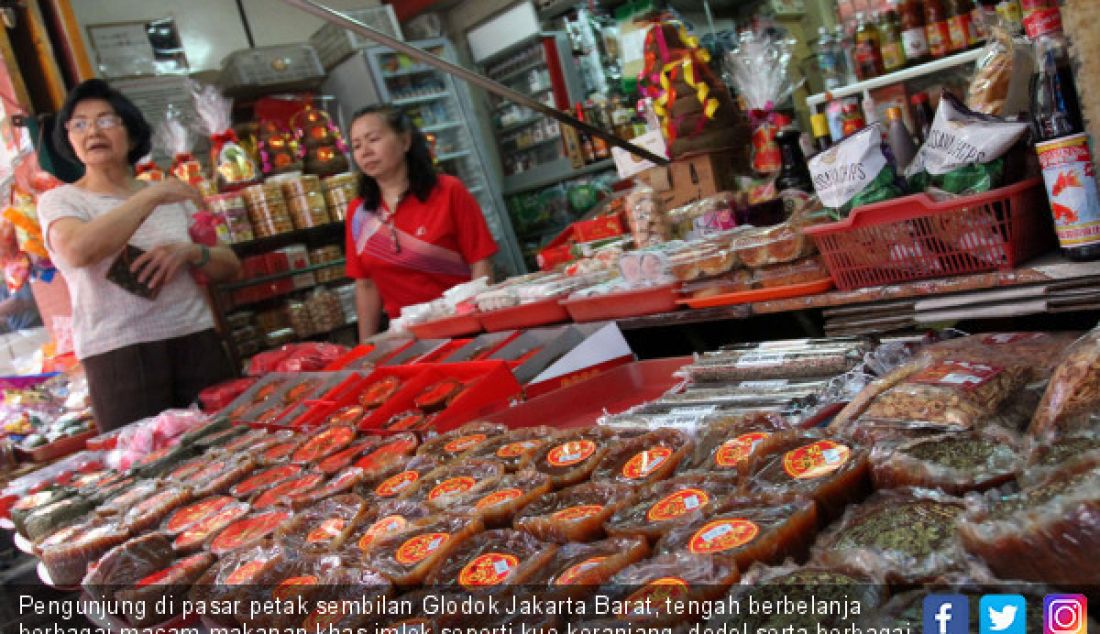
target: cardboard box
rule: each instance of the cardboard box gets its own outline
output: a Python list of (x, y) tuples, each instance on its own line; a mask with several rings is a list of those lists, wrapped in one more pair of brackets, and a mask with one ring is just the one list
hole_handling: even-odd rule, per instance
[(674, 208), (693, 201), (701, 199), (721, 191), (736, 189), (735, 172), (732, 167), (735, 163), (734, 152), (727, 151), (701, 154), (675, 160), (670, 165), (671, 184), (674, 195), (671, 201)]

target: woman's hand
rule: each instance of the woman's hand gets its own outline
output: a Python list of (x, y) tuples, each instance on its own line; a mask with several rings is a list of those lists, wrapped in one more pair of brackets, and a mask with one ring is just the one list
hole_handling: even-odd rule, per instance
[(199, 191), (181, 180), (174, 178), (169, 178), (162, 181), (157, 182), (143, 189), (138, 195), (148, 196), (154, 202), (153, 207), (164, 204), (170, 204), (188, 201), (192, 202), (198, 210), (205, 207), (205, 203)]
[(131, 271), (137, 274), (137, 279), (143, 283), (147, 283), (151, 289), (172, 282), (182, 269), (193, 263), (197, 263), (201, 257), (201, 250), (198, 244), (187, 242), (180, 242), (157, 246), (137, 258), (131, 265)]

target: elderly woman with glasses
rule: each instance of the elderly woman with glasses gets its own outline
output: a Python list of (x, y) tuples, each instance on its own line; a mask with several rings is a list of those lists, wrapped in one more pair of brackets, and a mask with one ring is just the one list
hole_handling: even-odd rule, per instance
[(425, 137), (404, 112), (387, 105), (365, 107), (353, 115), (348, 134), (355, 163), (359, 172), (358, 198), (350, 203), (347, 215), (347, 275), (356, 280), (356, 306), (361, 340), (378, 332), (383, 310), (389, 318), (397, 318), (402, 307), (434, 300), (450, 287), (473, 278), (491, 277), (491, 257), (498, 251), (477, 201), (456, 177), (435, 172)]
[[(175, 178), (149, 185), (134, 178), (133, 165), (150, 150), (151, 129), (134, 103), (100, 79), (84, 81), (68, 95), (60, 111), (52, 142), (60, 154), (83, 165), (85, 174), (79, 180), (41, 195), (38, 212), (48, 251), (69, 286), (72, 304), (72, 327), (75, 352), (85, 368), (96, 421), (103, 432), (171, 408), (192, 405), (200, 390), (233, 374), (216, 333), (211, 310), (189, 271), (200, 271), (213, 282), (237, 277), (241, 264), (229, 247), (208, 247), (194, 243), (187, 232), (191, 213), (204, 204), (198, 191)], [(136, 252), (131, 246), (144, 252), (130, 261), (121, 256)]]

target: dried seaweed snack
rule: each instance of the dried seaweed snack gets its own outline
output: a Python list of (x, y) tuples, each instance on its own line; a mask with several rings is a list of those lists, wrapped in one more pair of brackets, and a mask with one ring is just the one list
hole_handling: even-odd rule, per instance
[(636, 494), (632, 486), (605, 482), (588, 482), (555, 492), (531, 503), (515, 517), (514, 526), (518, 529), (526, 531), (543, 540), (564, 543), (573, 541), (586, 542), (602, 538), (604, 534), (602, 526), (614, 513), (635, 501)]
[(506, 433), (488, 439), (471, 449), (465, 457), (473, 459), (491, 459), (502, 463), (507, 471), (512, 472), (523, 470), (529, 467), (539, 449), (552, 440), (558, 432), (553, 428), (545, 426), (512, 429)]
[(510, 526), (513, 518), (517, 512), (535, 500), (551, 492), (550, 476), (531, 470), (525, 470), (502, 476), (493, 486), (463, 494), (450, 505), (449, 511), (479, 517), (489, 527)]
[(420, 441), (414, 433), (399, 433), (383, 438), (375, 448), (371, 449), (355, 462), (355, 466), (360, 467), (367, 471), (369, 479), (376, 479), (391, 471), (395, 465), (403, 465), (416, 450)]
[(557, 545), (541, 541), (527, 533), (510, 529), (498, 529), (480, 533), (466, 540), (449, 553), (447, 557), (439, 561), (425, 579), (426, 585), (458, 586), (469, 592), (491, 592), (503, 585), (517, 585), (525, 583), (541, 568), (550, 562), (557, 550)]
[(292, 515), (288, 509), (280, 508), (274, 508), (269, 510), (253, 513), (228, 525), (209, 541), (208, 550), (216, 556), (221, 557), (232, 551), (250, 547), (271, 535), (290, 519)]
[(113, 547), (126, 541), (132, 534), (116, 519), (106, 519), (95, 517), (79, 525), (67, 527), (47, 538), (37, 545), (39, 557), (46, 568), (54, 586), (71, 586), (79, 584), (86, 573), (88, 564), (97, 560)]
[(773, 444), (783, 437), (779, 432), (790, 430), (790, 425), (782, 416), (772, 413), (756, 413), (727, 419), (708, 418), (709, 424), (696, 444), (692, 453), (680, 463), (680, 472), (709, 471), (733, 473), (744, 473), (749, 471), (753, 462), (761, 456), (768, 454)]
[(811, 497), (818, 505), (819, 516), (824, 523), (839, 516), (846, 505), (863, 499), (870, 491), (870, 468), (866, 449), (845, 440), (829, 438), (816, 433), (796, 432), (787, 435), (773, 453), (762, 459), (754, 469), (748, 484), (749, 491), (770, 494), (797, 494)]
[(595, 590), (620, 570), (649, 556), (650, 550), (645, 539), (640, 537), (612, 537), (603, 540), (587, 543), (568, 543), (561, 546), (555, 554), (554, 559), (534, 575), (527, 583), (540, 594), (580, 596)]
[(447, 460), (452, 460), (475, 449), (488, 440), (501, 435), (509, 430), (506, 426), (498, 424), (478, 421), (466, 424), (456, 429), (446, 432), (427, 441), (419, 447), (417, 454), (433, 453), (441, 455)]
[(1037, 444), (1029, 450), (1025, 463), (1017, 477), (1022, 486), (1028, 487), (1040, 484), (1064, 471), (1075, 471), (1088, 465), (1100, 466), (1100, 430), (1090, 433), (1082, 433), (1057, 439), (1047, 444)]
[(349, 446), (355, 440), (357, 433), (353, 427), (347, 426), (329, 426), (319, 430), (307, 438), (293, 453), (290, 459), (293, 464), (305, 464), (314, 463)]
[(666, 626), (697, 620), (700, 615), (682, 607), (689, 602), (711, 601), (724, 595), (730, 586), (738, 581), (741, 576), (731, 560), (707, 555), (690, 555), (678, 553), (662, 555), (627, 566), (614, 575), (608, 583), (601, 587), (600, 593), (610, 598), (614, 618), (619, 621), (640, 622), (653, 626)]
[(328, 418), (326, 422), (333, 425), (356, 425), (363, 421), (369, 414), (367, 410), (360, 405), (348, 405), (336, 411)]
[(739, 477), (735, 474), (694, 473), (679, 476), (647, 485), (641, 489), (634, 503), (619, 510), (606, 522), (605, 529), (610, 536), (642, 536), (654, 542), (676, 526), (691, 522), (710, 513), (716, 503), (738, 491)]
[(81, 583), (85, 591), (92, 597), (110, 599), (120, 587), (127, 586), (167, 566), (175, 557), (169, 538), (160, 533), (152, 532), (131, 539), (112, 548), (96, 561), (88, 566), (88, 570)]
[(619, 440), (615, 432), (600, 427), (596, 427), (563, 434), (539, 450), (531, 464), (535, 469), (550, 476), (554, 488), (566, 487), (588, 479), (606, 453)]
[(306, 494), (316, 489), (323, 483), (325, 478), (324, 474), (314, 471), (304, 471), (268, 488), (252, 498), (251, 503), (254, 510), (261, 510), (279, 505), (290, 506), (290, 500), (295, 496)]
[(638, 485), (655, 482), (666, 478), (673, 473), (680, 462), (693, 448), (692, 440), (682, 431), (670, 429), (660, 429), (629, 440), (621, 442), (611, 448), (599, 463), (591, 476), (594, 481), (606, 481)]
[(769, 348), (755, 348), (722, 351), (702, 357), (695, 363), (684, 368), (690, 379), (697, 383), (757, 380), (792, 379), (840, 375), (849, 371), (862, 361), (865, 350), (862, 344), (838, 343), (834, 345), (787, 349)]
[(366, 480), (366, 472), (358, 467), (347, 467), (326, 482), (314, 488), (289, 495), (285, 502), (294, 510), (299, 510), (310, 507), (322, 500), (335, 496), (350, 493), (359, 485)]
[(1020, 455), (1013, 446), (1001, 439), (973, 433), (942, 434), (905, 442), (896, 447), (876, 447), (871, 455), (873, 485), (878, 489), (888, 489), (910, 487), (938, 489), (952, 495), (961, 495), (970, 491), (982, 491), (1012, 480), (1021, 463)]
[(165, 487), (131, 507), (122, 517), (122, 521), (127, 530), (134, 534), (138, 534), (158, 524), (171, 512), (193, 499), (191, 488), (171, 485)]
[(843, 565), (884, 578), (888, 583), (905, 584), (930, 582), (946, 574), (963, 570), (967, 566), (955, 527), (964, 510), (961, 500), (935, 491), (916, 489), (904, 489), (879, 492), (860, 505), (850, 508), (842, 520), (820, 536), (815, 548), (814, 560), (827, 564)]
[(739, 497), (720, 502), (707, 515), (697, 515), (688, 522), (672, 527), (656, 546), (655, 551), (662, 554), (681, 553), (695, 555), (710, 555), (731, 559), (742, 571), (755, 562), (776, 563), (790, 557), (803, 558), (814, 536), (818, 517), (815, 505), (809, 498), (793, 496), (776, 498), (760, 497)]
[(1081, 586), (1100, 582), (1100, 568), (1084, 562), (1092, 562), (1100, 548), (1100, 471), (1085, 463), (1073, 471), (1064, 471), (1040, 484), (1014, 493), (993, 490), (978, 498), (968, 499), (968, 507), (958, 526), (959, 535), (967, 551), (983, 560), (996, 575), (1003, 578)]
[(341, 548), (351, 534), (368, 514), (368, 508), (364, 498), (354, 494), (346, 494), (324, 500), (314, 506), (300, 511), (276, 532), (276, 539), (288, 549), (316, 554), (333, 551)]
[(302, 473), (304, 469), (298, 465), (285, 464), (277, 466), (269, 467), (258, 471), (233, 486), (229, 490), (229, 494), (240, 499), (249, 499), (262, 492)]
[(366, 557), (367, 565), (387, 576), (398, 586), (408, 586), (420, 583), (436, 563), (448, 557), (450, 553), (467, 539), (484, 530), (481, 521), (464, 516), (440, 514), (413, 523), (400, 532), (392, 534), (372, 545)]
[(225, 495), (217, 495), (200, 499), (177, 509), (168, 516), (161, 528), (162, 532), (169, 536), (173, 537), (183, 532), (211, 515), (216, 513), (237, 500), (231, 496)]
[(227, 492), (230, 488), (251, 474), (256, 469), (257, 464), (250, 456), (237, 454), (226, 454), (223, 456), (212, 459), (203, 469), (193, 475), (186, 484), (192, 487), (195, 497), (203, 497)]
[(345, 542), (344, 551), (361, 556), (366, 555), (374, 545), (383, 541), (388, 536), (403, 531), (413, 523), (429, 516), (431, 512), (427, 506), (419, 503), (403, 500), (394, 500), (371, 506), (359, 526)]
[(377, 436), (372, 436), (355, 441), (347, 447), (331, 454), (317, 462), (317, 470), (330, 475), (351, 466), (359, 457), (379, 446), (382, 439)]
[(209, 553), (203, 552), (184, 557), (135, 581), (130, 588), (121, 589), (115, 596), (120, 605), (133, 606), (133, 612), (125, 615), (127, 623), (135, 627), (145, 627), (167, 622), (182, 612), (186, 592), (190, 589), (192, 584), (204, 574), (217, 559)]
[[(880, 579), (841, 567), (827, 567), (815, 564), (804, 566), (787, 565), (771, 567), (758, 564), (743, 573), (741, 584), (733, 588), (727, 598), (730, 604), (746, 606), (753, 602), (760, 607), (750, 613), (744, 610), (742, 614), (716, 614), (707, 621), (705, 628), (710, 631), (725, 631), (720, 628), (746, 628), (750, 632), (782, 631), (784, 627), (792, 627), (796, 633), (803, 627), (808, 632), (816, 632), (818, 626), (831, 629), (849, 627), (854, 614), (865, 614), (881, 605), (884, 599), (885, 589)], [(793, 611), (780, 607), (789, 601), (813, 605), (811, 610)]]
[(400, 390), (402, 383), (398, 377), (392, 375), (381, 378), (367, 386), (361, 393), (358, 398), (358, 402), (365, 410), (374, 410), (384, 405), (387, 400), (393, 396)]
[(56, 486), (51, 487), (32, 493), (23, 496), (12, 505), (10, 512), (10, 517), (17, 532), (26, 537), (25, 519), (36, 510), (42, 509), (73, 496), (76, 492), (73, 488)]
[(1047, 387), (1028, 429), (1030, 435), (1039, 437), (1056, 436), (1077, 427), (1082, 427), (1089, 414), (1100, 410), (1100, 328), (1092, 330), (1069, 347), (1061, 361), (1054, 370)]
[(440, 457), (435, 455), (418, 455), (409, 460), (399, 467), (389, 470), (394, 474), (373, 482), (368, 482), (363, 492), (365, 497), (373, 501), (381, 501), (406, 498), (418, 489), (420, 480), (429, 473), (435, 470), (441, 463)]
[(172, 542), (173, 549), (178, 553), (188, 553), (196, 551), (203, 547), (212, 537), (231, 524), (244, 517), (252, 510), (247, 503), (234, 500), (230, 503), (208, 515), (176, 535)]
[(482, 492), (492, 488), (497, 484), (504, 473), (503, 465), (494, 461), (482, 460), (463, 460), (448, 464), (444, 464), (421, 476), (415, 489), (408, 494), (408, 499), (426, 503), (434, 510), (438, 511), (447, 509), (466, 493)]

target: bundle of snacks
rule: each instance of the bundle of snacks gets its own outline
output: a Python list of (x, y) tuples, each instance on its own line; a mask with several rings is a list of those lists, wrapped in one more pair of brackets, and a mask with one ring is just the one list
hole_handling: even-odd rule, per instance
[(637, 537), (614, 537), (603, 540), (587, 543), (570, 543), (562, 545), (556, 552), (554, 559), (541, 569), (528, 583), (552, 595), (557, 594), (584, 593), (586, 588), (603, 584), (620, 570), (649, 556), (649, 548), (644, 538)]
[(547, 475), (531, 470), (522, 470), (502, 476), (494, 486), (487, 487), (480, 491), (472, 491), (461, 495), (449, 506), (452, 512), (468, 514), (480, 518), (486, 526), (492, 527), (510, 524), (513, 517), (518, 511), (551, 491), (550, 479)]
[(682, 459), (691, 451), (693, 444), (687, 435), (677, 430), (657, 430), (629, 440), (622, 441), (615, 446), (603, 457), (591, 476), (593, 481), (607, 481), (619, 483), (638, 484), (650, 483), (664, 479), (674, 472)]
[(396, 585), (403, 586), (413, 585), (421, 582), (437, 562), (447, 559), (450, 554), (467, 539), (482, 531), (483, 526), (478, 520), (463, 516), (439, 514), (414, 523), (402, 530), (379, 540), (372, 546), (367, 556), (368, 565), (391, 579)]
[(878, 489), (913, 487), (938, 489), (949, 494), (960, 495), (970, 491), (981, 491), (1003, 484), (1013, 479), (1020, 466), (1020, 454), (1005, 438), (973, 433), (954, 433), (933, 435), (905, 442), (894, 448), (885, 444), (875, 447), (872, 452), (872, 480)]
[(842, 374), (854, 368), (872, 348), (870, 341), (858, 339), (795, 340), (730, 346), (714, 353), (708, 353), (697, 359), (695, 363), (682, 369), (684, 373), (693, 383), (771, 380), (834, 376)]
[(502, 585), (518, 585), (524, 583), (553, 558), (558, 548), (555, 544), (540, 541), (527, 533), (509, 529), (499, 529), (484, 532), (470, 538), (453, 550), (431, 573), (424, 583), (431, 585), (457, 586), (469, 592), (492, 591)]
[(809, 166), (815, 190), (830, 217), (834, 219), (844, 218), (856, 207), (887, 200), (904, 195), (906, 191), (903, 181), (899, 179), (892, 155), (884, 151), (882, 128), (877, 124), (873, 124), (845, 138), (829, 149), (810, 158)]
[(616, 512), (635, 500), (635, 492), (630, 486), (595, 482), (590, 482), (565, 489), (538, 499), (521, 511), (514, 520), (514, 526), (546, 541), (562, 543), (573, 541), (592, 541), (603, 536), (603, 524)]
[(1066, 350), (1064, 358), (1055, 369), (1028, 429), (1029, 434), (1036, 436), (1054, 436), (1086, 425), (1085, 419), (1100, 406), (1100, 329), (1093, 329)]
[(638, 499), (631, 505), (618, 510), (605, 525), (608, 534), (615, 537), (624, 536), (642, 536), (654, 542), (675, 527), (692, 521), (707, 514), (725, 498), (737, 490), (739, 478), (735, 475), (697, 473), (677, 476), (668, 480), (648, 484), (639, 491)]

